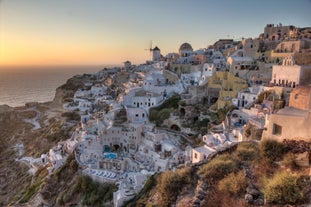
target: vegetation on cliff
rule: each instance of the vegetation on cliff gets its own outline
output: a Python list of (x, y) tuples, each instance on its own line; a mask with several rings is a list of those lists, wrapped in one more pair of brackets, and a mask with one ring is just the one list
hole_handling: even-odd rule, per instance
[(67, 204), (76, 205), (80, 204), (88, 206), (111, 206), (112, 196), (113, 198), (113, 192), (117, 190), (117, 186), (107, 183), (101, 184), (92, 180), (90, 177), (83, 175), (79, 166), (74, 157), (74, 153), (68, 156), (68, 157), (64, 165), (52, 174), (50, 178), (46, 180), (41, 190), (41, 194), (44, 200), (51, 206), (62, 206)]
[[(125, 204), (125, 206), (170, 206), (174, 205), (181, 206), (194, 206), (199, 205), (205, 207), (232, 206), (233, 202), (237, 206), (251, 206), (255, 205), (268, 206), (277, 206), (280, 204), (293, 204), (297, 205), (310, 202), (311, 184), (311, 178), (305, 175), (307, 169), (300, 167), (293, 169), (286, 166), (286, 154), (291, 153), (291, 149), (286, 144), (276, 143), (273, 141), (265, 141), (261, 144), (254, 142), (248, 142), (240, 143), (237, 148), (233, 148), (226, 152), (215, 157), (203, 164), (193, 164), (192, 166), (179, 169), (173, 172), (167, 172), (161, 173), (155, 176), (155, 185), (148, 191), (144, 190), (144, 194), (133, 200)], [(269, 152), (275, 150), (279, 157), (276, 157)], [(268, 204), (263, 204), (265, 199)]]
[(178, 104), (181, 98), (180, 99), (180, 95), (176, 94), (174, 95), (163, 102), (164, 103), (157, 107), (150, 108), (149, 113), (149, 121), (153, 122), (154, 123), (158, 126), (162, 126), (161, 125), (165, 119), (169, 118), (171, 112), (178, 108)]

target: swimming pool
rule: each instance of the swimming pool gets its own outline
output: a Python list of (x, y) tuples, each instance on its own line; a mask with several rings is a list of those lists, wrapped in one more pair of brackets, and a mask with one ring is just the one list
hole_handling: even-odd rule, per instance
[(104, 153), (104, 158), (109, 159), (116, 159), (117, 155), (114, 153)]

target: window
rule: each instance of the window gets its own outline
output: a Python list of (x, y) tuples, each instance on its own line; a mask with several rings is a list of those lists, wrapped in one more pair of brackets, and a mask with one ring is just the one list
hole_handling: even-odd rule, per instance
[(197, 153), (194, 153), (194, 158), (197, 159), (198, 155), (197, 157)]
[(295, 94), (294, 99), (298, 99), (298, 94)]
[(281, 135), (282, 133), (282, 126), (281, 126), (277, 124), (273, 124), (273, 135)]

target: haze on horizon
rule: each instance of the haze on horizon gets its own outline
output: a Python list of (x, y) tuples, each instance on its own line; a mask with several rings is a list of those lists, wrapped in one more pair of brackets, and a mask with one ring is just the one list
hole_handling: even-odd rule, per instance
[(237, 1), (227, 0), (198, 0), (194, 1), (182, 0), (159, 0), (155, 1), (133, 0), (129, 1), (125, 0), (110, 1), (106, 0), (94, 0), (90, 1), (80, 0), (38, 0), (0, 0), (0, 65), (79, 65), (122, 64), (126, 59), (136, 64), (143, 63), (150, 58), (149, 51), (150, 40), (161, 49), (161, 53), (165, 55), (170, 52), (177, 52), (180, 45), (184, 42), (190, 43), (194, 49), (204, 48), (221, 38), (239, 39), (243, 37), (256, 37), (263, 32), (264, 26), (270, 23), (274, 24), (293, 25), (300, 27), (309, 27), (311, 22), (311, 0), (287, 1), (271, 1), (267, 0), (257, 1), (241, 0)]

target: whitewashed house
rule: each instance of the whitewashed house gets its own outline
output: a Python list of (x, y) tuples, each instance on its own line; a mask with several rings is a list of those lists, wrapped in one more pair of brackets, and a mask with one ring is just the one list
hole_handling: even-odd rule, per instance
[(181, 82), (184, 88), (185, 89), (186, 89), (190, 86), (199, 85), (199, 83), (201, 79), (201, 71), (194, 71), (196, 72), (186, 73), (181, 74)]
[(133, 107), (142, 108), (148, 111), (150, 109), (148, 108), (154, 107), (158, 105), (163, 101), (164, 95), (159, 94), (152, 92), (144, 90), (139, 90), (141, 91), (137, 91), (132, 98), (132, 101), (131, 106)]
[(148, 112), (145, 109), (139, 108), (126, 107), (127, 119), (131, 122), (146, 123), (148, 121), (148, 117), (147, 116)]
[(190, 64), (192, 63), (194, 59), (194, 55), (192, 46), (188, 43), (184, 43), (180, 46), (179, 51), (179, 57), (177, 61), (177, 63), (182, 64)]
[(209, 58), (213, 61), (212, 62), (215, 66), (217, 70), (225, 69), (227, 64), (226, 58), (224, 58), (222, 53), (220, 51), (214, 50), (213, 49), (211, 57)]
[(264, 91), (264, 86), (259, 85), (255, 85), (253, 86), (238, 92), (238, 96), (237, 98), (233, 98), (232, 101), (233, 105), (240, 108), (244, 107), (248, 104), (250, 104), (257, 100), (259, 94)]
[(277, 86), (287, 87), (291, 87), (293, 88), (297, 86), (297, 85), (310, 84), (311, 82), (311, 66), (305, 65), (299, 65), (295, 64), (295, 61), (292, 55), (289, 57), (285, 58), (282, 63), (282, 65), (273, 65), (272, 72), (272, 83)]
[(146, 76), (143, 82), (142, 87), (145, 90), (163, 95), (163, 98), (166, 98), (170, 96), (174, 93), (181, 93), (183, 90), (180, 83), (174, 84), (169, 84), (165, 77), (163, 75), (163, 71), (161, 70), (153, 70), (147, 75)]
[(49, 150), (49, 154), (48, 152), (47, 158), (51, 164), (53, 168), (53, 170), (55, 170), (62, 166), (66, 159), (66, 157), (64, 155), (63, 146), (59, 145), (58, 146), (53, 148)]
[(197, 163), (204, 160), (208, 158), (208, 156), (212, 154), (212, 153), (216, 151), (212, 148), (206, 145), (205, 145), (201, 147), (199, 147), (192, 149), (192, 163)]
[(199, 82), (199, 85), (204, 85), (208, 82), (208, 78), (212, 76), (216, 73), (216, 65), (213, 63), (206, 63), (203, 65), (201, 79)]

